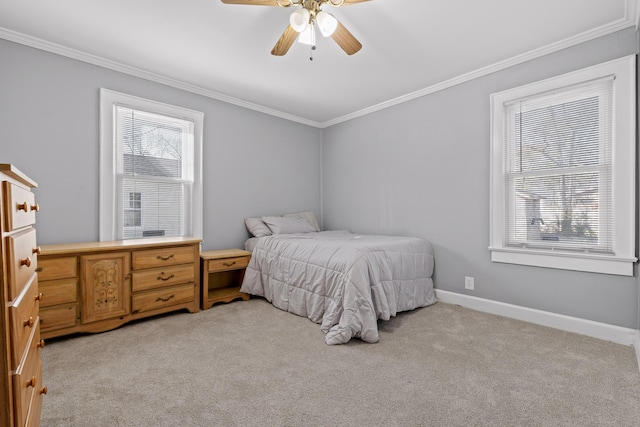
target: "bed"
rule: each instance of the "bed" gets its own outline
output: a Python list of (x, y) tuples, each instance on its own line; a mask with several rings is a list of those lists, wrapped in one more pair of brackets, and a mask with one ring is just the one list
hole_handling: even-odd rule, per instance
[(251, 261), (247, 267), (241, 288), (242, 292), (262, 297), (278, 308), (309, 319), (321, 325), (327, 345), (342, 344), (355, 337), (373, 343), (379, 340), (377, 320), (388, 320), (400, 312), (427, 306), (436, 302), (432, 278), (434, 266), (433, 250), (430, 242), (414, 237), (366, 235), (355, 234), (345, 230), (317, 231), (317, 222), (300, 217), (260, 217), (266, 227), (261, 232), (244, 220), (254, 237), (247, 240), (245, 247), (252, 252)]

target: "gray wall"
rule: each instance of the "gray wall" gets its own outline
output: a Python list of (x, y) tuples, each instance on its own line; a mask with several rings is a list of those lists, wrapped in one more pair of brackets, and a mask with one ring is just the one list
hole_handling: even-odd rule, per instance
[[(362, 233), (413, 235), (427, 239), (434, 244), (436, 263), (436, 287), (440, 289), (630, 328), (638, 328), (638, 286), (635, 278), (493, 263), (489, 251), (489, 97), (491, 93), (518, 86), (638, 52), (638, 41), (635, 31), (630, 29), (577, 46), (435, 93), (328, 128), (323, 133), (323, 225), (329, 229), (346, 229)], [(475, 277), (475, 291), (464, 290), (464, 275)]]
[(204, 180), (204, 249), (243, 247), (247, 234), (243, 221), (244, 216), (271, 215), (302, 210), (312, 210), (320, 216), (321, 160), (321, 131), (313, 128), (152, 82), (10, 42), (0, 39), (0, 163), (11, 163), (40, 184), (35, 194), (42, 209), (38, 217), (37, 229), (39, 244), (91, 241), (98, 241), (99, 137), (99, 91), (100, 87), (204, 112), (203, 170)]

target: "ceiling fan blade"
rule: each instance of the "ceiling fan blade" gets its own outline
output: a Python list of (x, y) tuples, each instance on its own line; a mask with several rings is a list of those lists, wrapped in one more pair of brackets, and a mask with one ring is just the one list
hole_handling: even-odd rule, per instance
[(357, 52), (362, 48), (362, 44), (338, 21), (338, 26), (334, 32), (331, 36), (336, 43), (349, 55), (351, 55)]
[(275, 45), (271, 52), (272, 55), (278, 56), (282, 56), (286, 54), (298, 35), (298, 33), (289, 25), (285, 30), (280, 38)]
[(274, 6), (278, 6), (276, 0), (220, 0), (225, 4), (236, 4), (251, 5)]

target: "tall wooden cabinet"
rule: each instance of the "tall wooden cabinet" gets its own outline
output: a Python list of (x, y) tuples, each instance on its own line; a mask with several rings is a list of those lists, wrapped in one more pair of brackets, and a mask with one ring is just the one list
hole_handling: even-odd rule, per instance
[(40, 352), (45, 343), (40, 339), (39, 318), (39, 307), (42, 296), (39, 291), (36, 271), (40, 249), (36, 244), (36, 232), (33, 227), (39, 208), (31, 189), (37, 187), (36, 183), (11, 165), (0, 164), (0, 230), (1, 234), (0, 247), (0, 316), (2, 320), (0, 334), (0, 426), (39, 426), (43, 395), (47, 390), (42, 384), (42, 367)]
[(55, 337), (79, 332), (100, 332), (115, 328), (132, 320), (177, 310), (186, 309), (193, 313), (199, 311), (200, 294), (199, 250), (201, 239), (177, 237), (159, 237), (132, 240), (48, 245), (42, 245), (39, 260), (39, 273), (40, 291), (43, 295), (40, 316), (41, 335), (45, 338)]

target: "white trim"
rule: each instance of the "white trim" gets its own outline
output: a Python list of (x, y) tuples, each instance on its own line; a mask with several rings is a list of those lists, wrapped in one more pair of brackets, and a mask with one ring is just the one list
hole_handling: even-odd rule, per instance
[(343, 116), (324, 122), (318, 122), (226, 95), (182, 81), (127, 65), (4, 28), (0, 27), (0, 38), (91, 64), (187, 91), (224, 102), (310, 126), (320, 128), (325, 128), (427, 95), (434, 93), (537, 58), (631, 27), (637, 28), (640, 10), (639, 0), (626, 0), (624, 18), (574, 36), (476, 70), (404, 95)]
[(467, 308), (488, 313), (520, 320), (539, 325), (588, 336), (628, 346), (634, 345), (634, 335), (636, 335), (636, 347), (638, 340), (638, 331), (632, 329), (588, 320), (529, 308), (442, 290), (436, 289), (436, 297), (441, 302), (458, 305)]

